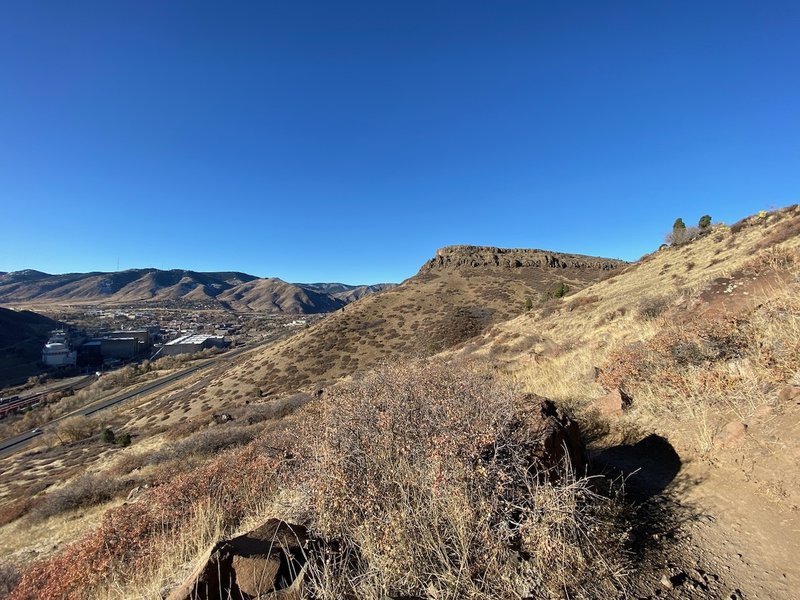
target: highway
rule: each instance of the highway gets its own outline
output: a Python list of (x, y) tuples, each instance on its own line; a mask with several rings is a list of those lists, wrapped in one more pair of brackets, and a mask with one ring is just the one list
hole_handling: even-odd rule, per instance
[(89, 416), (108, 408), (135, 397), (150, 393), (189, 376), (218, 362), (229, 361), (244, 352), (253, 350), (262, 344), (255, 346), (246, 347), (230, 351), (222, 355), (207, 360), (202, 363), (147, 383), (133, 390), (116, 394), (85, 406), (79, 409), (52, 421), (36, 429), (5, 440), (0, 441), (0, 458), (21, 450), (29, 445), (32, 440), (44, 433), (44, 429), (51, 426), (61, 420), (77, 415)]

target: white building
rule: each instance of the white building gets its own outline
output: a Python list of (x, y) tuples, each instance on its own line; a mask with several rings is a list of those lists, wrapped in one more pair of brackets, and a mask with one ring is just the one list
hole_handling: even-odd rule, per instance
[(192, 333), (185, 335), (166, 343), (162, 348), (161, 355), (174, 355), (184, 353), (195, 353), (207, 348), (216, 347), (226, 347), (228, 344), (223, 337)]
[(52, 332), (51, 337), (45, 345), (42, 351), (42, 360), (43, 364), (49, 367), (74, 367), (77, 362), (77, 352), (71, 349), (66, 333), (60, 330)]

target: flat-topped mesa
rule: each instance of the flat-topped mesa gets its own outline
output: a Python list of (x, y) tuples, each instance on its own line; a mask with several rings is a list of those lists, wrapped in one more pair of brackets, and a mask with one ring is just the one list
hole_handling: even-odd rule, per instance
[(581, 255), (560, 253), (534, 249), (512, 249), (481, 246), (455, 245), (438, 249), (435, 257), (424, 264), (420, 272), (447, 269), (494, 267), (508, 269), (522, 268), (599, 270), (604, 271), (612, 270), (625, 265), (625, 261)]

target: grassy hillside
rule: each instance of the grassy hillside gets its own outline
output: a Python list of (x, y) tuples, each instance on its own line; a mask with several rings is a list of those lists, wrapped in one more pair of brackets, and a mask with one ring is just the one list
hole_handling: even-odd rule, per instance
[(242, 393), (265, 396), (329, 384), (344, 376), (372, 367), (384, 360), (432, 355), (479, 334), (493, 324), (501, 322), (525, 311), (526, 299), (538, 299), (560, 283), (568, 284), (570, 290), (579, 290), (625, 264), (619, 261), (528, 250), (510, 250), (464, 246), (444, 249), (417, 274), (397, 287), (364, 298), (331, 315), (320, 323), (289, 339), (274, 345), (226, 375), (224, 379), (206, 389), (201, 395), (208, 398), (231, 396), (226, 390), (237, 389)]
[(496, 326), (456, 350), (456, 356), (489, 363), (525, 389), (554, 398), (580, 416), (585, 429), (593, 439), (593, 453), (598, 463), (627, 475), (627, 485), (632, 491), (666, 487), (664, 497), (687, 516), (704, 524), (679, 528), (693, 558), (726, 573), (731, 586), (757, 597), (790, 597), (800, 581), (800, 568), (788, 558), (800, 551), (800, 318), (800, 208), (796, 206), (753, 216), (730, 227), (716, 226), (710, 234), (684, 245), (661, 250), (574, 295)]
[[(62, 448), (59, 460), (74, 470), (91, 459), (91, 472), (40, 492), (28, 503), (3, 508), (3, 539), (22, 538), (51, 554), (48, 532), (67, 531), (72, 518), (98, 526), (77, 543), (28, 568), (13, 598), (160, 598), (194, 568), (210, 544), (276, 516), (308, 525), (332, 553), (330, 562), (309, 569), (307, 585), (318, 597), (509, 598), (645, 598), (790, 597), (800, 581), (800, 570), (791, 559), (798, 551), (800, 398), (800, 207), (752, 216), (731, 227), (719, 225), (697, 240), (653, 253), (632, 264), (545, 253), (466, 247), (445, 249), (399, 287), (365, 299), (213, 376), (208, 386), (188, 387), (180, 401), (229, 412), (232, 419), (174, 423), (164, 416), (161, 432), (126, 449), (93, 450), (94, 441)], [(533, 436), (538, 395), (545, 396), (577, 417), (588, 452), (588, 473), (562, 440), (548, 444)], [(571, 458), (546, 467), (534, 457), (560, 449)], [(326, 391), (316, 399), (284, 392), (326, 384)], [(120, 502), (136, 487), (142, 496), (128, 505)], [(559, 282), (572, 288), (567, 296), (551, 293)], [(28, 458), (45, 470), (46, 452)], [(13, 556), (22, 556), (27, 544), (18, 541)]]

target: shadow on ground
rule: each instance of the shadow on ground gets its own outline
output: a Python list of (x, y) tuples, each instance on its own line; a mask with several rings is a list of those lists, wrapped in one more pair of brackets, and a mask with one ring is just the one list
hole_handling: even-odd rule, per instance
[(625, 480), (626, 493), (631, 500), (643, 501), (662, 493), (676, 477), (681, 470), (682, 462), (672, 445), (662, 436), (651, 434), (632, 445), (624, 444), (599, 451), (591, 457), (594, 469), (614, 478), (621, 477)]

